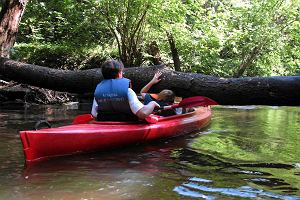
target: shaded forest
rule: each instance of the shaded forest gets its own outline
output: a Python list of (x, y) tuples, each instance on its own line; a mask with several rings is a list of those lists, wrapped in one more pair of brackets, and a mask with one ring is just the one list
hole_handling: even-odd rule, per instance
[(10, 57), (15, 60), (54, 68), (71, 69), (96, 68), (109, 57), (120, 58), (127, 67), (146, 66), (163, 63), (175, 69), (188, 72), (193, 72), (224, 77), (294, 75), (299, 74), (300, 41), (299, 2), (274, 0), (260, 1), (242, 1), (238, 0), (224, 1), (178, 1), (172, 0), (164, 1), (160, 0), (92, 1), (40, 1), (34, 0), (27, 3), (20, 25), (16, 43), (10, 51)]
[[(224, 1), (178, 1), (172, 0), (164, 1), (160, 0), (92, 1), (27, 1), (16, 0), (1, 2), (1, 49), (3, 57), (8, 57), (16, 61), (62, 70), (76, 70), (99, 68), (102, 62), (109, 58), (116, 58), (121, 59), (127, 68), (149, 66), (162, 64), (186, 76), (211, 76), (212, 80), (223, 80), (218, 76), (235, 83), (240, 83), (238, 93), (234, 92), (237, 86), (227, 85), (225, 91), (229, 94), (228, 99), (236, 96), (237, 100), (231, 102), (251, 103), (275, 104), (269, 97), (264, 100), (247, 102), (242, 99), (249, 99), (242, 91), (251, 88), (258, 91), (260, 83), (266, 81), (266, 89), (260, 90), (260, 98), (280, 94), (283, 98), (280, 102), (298, 102), (297, 95), (292, 95), (292, 99), (283, 99), (292, 91), (296, 91), (298, 85), (298, 77), (300, 70), (300, 31), (299, 13), (300, 5), (298, 1), (282, 1), (278, 0), (256, 1), (242, 1), (238, 0)], [(219, 96), (224, 95), (222, 88), (217, 84), (207, 84), (208, 91), (200, 89), (196, 92), (187, 90), (181, 91), (180, 87), (171, 86), (180, 96), (198, 95), (206, 95)], [(282, 80), (287, 76), (285, 82), (290, 83), (281, 85), (277, 83), (270, 90), (268, 84), (272, 76), (282, 76), (275, 79)], [(2, 71), (0, 76), (2, 86), (13, 79)], [(257, 81), (254, 85), (245, 84), (248, 80)], [(176, 76), (172, 77), (167, 74), (171, 81), (177, 81)], [(284, 85), (286, 93), (275, 93), (281, 90)], [(18, 77), (13, 80), (28, 82), (21, 79)], [(171, 85), (166, 82), (159, 87)], [(149, 74), (145, 74), (144, 80), (148, 79)], [(200, 87), (206, 83), (201, 82)], [(234, 77), (240, 79), (230, 79)], [(230, 102), (222, 101), (226, 104)]]

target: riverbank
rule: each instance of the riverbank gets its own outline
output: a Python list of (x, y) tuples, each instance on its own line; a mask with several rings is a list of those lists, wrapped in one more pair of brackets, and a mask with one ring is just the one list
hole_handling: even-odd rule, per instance
[(73, 94), (65, 92), (60, 92), (42, 88), (32, 86), (25, 84), (20, 84), (13, 81), (0, 80), (0, 104), (16, 103), (31, 104), (62, 104), (76, 101), (81, 102), (88, 102), (92, 100), (88, 96), (90, 95), (83, 95)]

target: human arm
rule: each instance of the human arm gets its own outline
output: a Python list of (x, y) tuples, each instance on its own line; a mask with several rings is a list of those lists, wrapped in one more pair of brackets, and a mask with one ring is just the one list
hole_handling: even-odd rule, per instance
[(160, 107), (155, 101), (151, 101), (151, 102), (146, 105), (145, 105), (139, 110), (138, 111), (136, 114), (136, 116), (140, 119), (144, 119), (151, 114), (156, 107)]
[(153, 85), (157, 83), (161, 80), (160, 77), (162, 74), (161, 72), (156, 72), (154, 76), (151, 81), (147, 84), (141, 89), (140, 93), (143, 98), (145, 98), (146, 93), (148, 92)]
[(97, 111), (98, 105), (96, 100), (95, 99), (94, 97), (93, 102), (91, 113), (93, 116), (94, 117), (96, 118), (97, 116)]
[(159, 107), (159, 106), (155, 101), (151, 101), (149, 104), (145, 105), (142, 104), (138, 99), (135, 93), (132, 89), (129, 88), (128, 91), (128, 99), (131, 110), (139, 119), (144, 119), (152, 113), (155, 107)]

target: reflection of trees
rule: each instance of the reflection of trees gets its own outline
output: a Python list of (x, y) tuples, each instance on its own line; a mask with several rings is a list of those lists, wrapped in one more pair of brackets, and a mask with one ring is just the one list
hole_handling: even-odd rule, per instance
[(258, 168), (256, 167), (263, 168), (280, 168), (291, 169), (295, 167), (293, 165), (278, 163), (259, 162), (257, 163), (239, 163), (231, 162), (231, 160), (226, 158), (222, 158), (221, 156), (216, 155), (212, 155), (195, 151), (194, 150), (186, 149), (180, 149), (182, 150), (178, 150), (176, 154), (172, 154), (174, 155), (178, 155), (174, 157), (179, 160), (188, 161), (187, 163), (192, 164), (196, 166), (208, 166), (219, 167), (219, 169), (223, 168), (236, 167), (234, 168), (247, 167), (253, 167)]
[(260, 110), (240, 110), (236, 109), (232, 110), (229, 110), (228, 117), (220, 122), (224, 125), (228, 131), (228, 123), (230, 123), (229, 127), (230, 134), (229, 138), (227, 134), (222, 135), (222, 139), (230, 139), (233, 143), (233, 145), (237, 145), (242, 151), (249, 152), (257, 152), (262, 147), (260, 146), (264, 144), (264, 140), (268, 137), (264, 132), (260, 130), (260, 126), (261, 120), (257, 114)]
[(214, 115), (218, 117), (217, 120), (213, 121), (211, 129), (216, 130), (224, 130), (228, 132), (224, 133), (216, 133), (201, 137), (193, 143), (193, 147), (196, 149), (206, 150), (215, 154), (217, 153), (229, 159), (233, 159), (247, 161), (252, 161), (264, 162), (268, 161), (273, 162), (292, 163), (299, 162), (297, 157), (300, 153), (297, 147), (297, 137), (299, 137), (296, 130), (300, 128), (299, 123), (296, 122), (299, 118), (299, 114), (294, 112), (289, 112), (285, 107), (276, 109), (262, 108), (249, 110), (223, 109), (217, 110)]
[(220, 158), (219, 156), (195, 151), (191, 149), (180, 149), (172, 154), (177, 164), (176, 168), (179, 169), (179, 173), (183, 173), (182, 176), (185, 176), (188, 171), (188, 177), (200, 177), (206, 179), (215, 181), (214, 187), (238, 187), (252, 183), (264, 188), (269, 191), (271, 190), (282, 191), (286, 193), (295, 194), (298, 190), (297, 186), (294, 182), (295, 177), (289, 176), (290, 170), (295, 167), (292, 165), (276, 163), (234, 163), (225, 158)]
[[(225, 132), (213, 133), (197, 138), (192, 145), (196, 151), (211, 155), (220, 160), (233, 164), (234, 167), (245, 167), (262, 171), (270, 173), (275, 177), (269, 183), (273, 183), (275, 179), (285, 183), (280, 183), (276, 186), (287, 187), (288, 191), (295, 191), (295, 188), (291, 189), (290, 185), (300, 189), (299, 181), (299, 177), (293, 174), (295, 167), (292, 165), (300, 162), (299, 158), (300, 152), (300, 137), (299, 133), (300, 127), (299, 121), (300, 117), (299, 108), (285, 107), (272, 108), (268, 107), (260, 107), (256, 109), (248, 110), (222, 108), (214, 112), (215, 119), (211, 126), (211, 130), (220, 130)], [(262, 185), (269, 184), (259, 181), (254, 184)], [(285, 186), (288, 182), (289, 186)]]

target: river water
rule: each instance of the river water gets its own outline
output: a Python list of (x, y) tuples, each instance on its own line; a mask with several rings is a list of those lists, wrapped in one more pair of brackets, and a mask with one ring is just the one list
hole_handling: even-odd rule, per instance
[(68, 199), (72, 200), (99, 199), (117, 200), (122, 199), (212, 199), (285, 199), (289, 200), (300, 199), (300, 107), (240, 106), (218, 106), (213, 108), (213, 117), (210, 125), (201, 131), (185, 136), (140, 146), (135, 146), (107, 152), (62, 157), (36, 163), (32, 165), (25, 165), (22, 149), (22, 145), (18, 134), (18, 130), (32, 129), (36, 121), (45, 119), (55, 126), (71, 123), (74, 116), (89, 111), (90, 105), (36, 106), (11, 105), (1, 105), (0, 112), (0, 199)]

